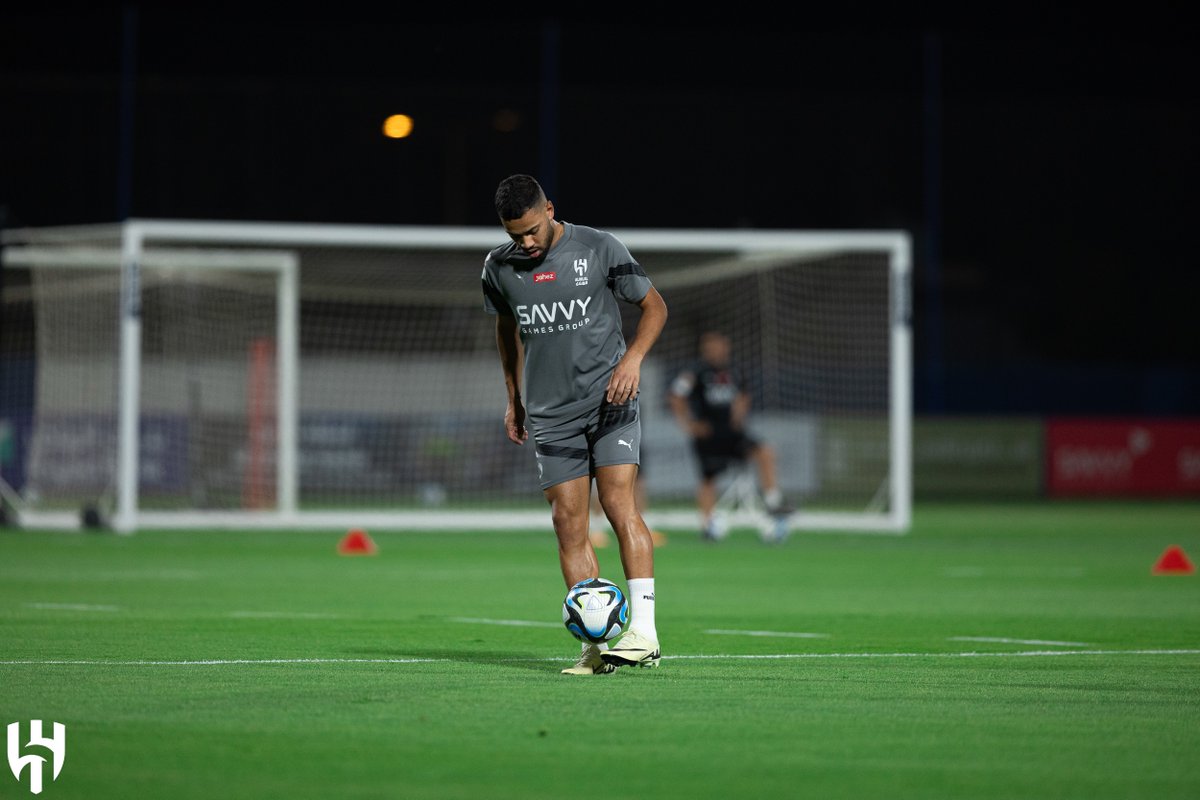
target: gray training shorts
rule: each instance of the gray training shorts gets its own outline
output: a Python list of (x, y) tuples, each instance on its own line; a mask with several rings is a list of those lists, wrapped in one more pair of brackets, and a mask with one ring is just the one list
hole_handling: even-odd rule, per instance
[(573, 417), (529, 419), (529, 423), (535, 447), (540, 483), (543, 490), (559, 483), (585, 476), (593, 476), (597, 467), (640, 463), (640, 419), (637, 397), (623, 404), (611, 404), (602, 400), (599, 406), (586, 409)]

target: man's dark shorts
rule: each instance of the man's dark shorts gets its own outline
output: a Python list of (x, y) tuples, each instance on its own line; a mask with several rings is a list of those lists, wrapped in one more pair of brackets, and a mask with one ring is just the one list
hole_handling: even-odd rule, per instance
[(759, 446), (759, 442), (741, 430), (716, 430), (710, 437), (692, 439), (702, 476), (706, 480), (712, 479), (732, 465), (747, 460)]

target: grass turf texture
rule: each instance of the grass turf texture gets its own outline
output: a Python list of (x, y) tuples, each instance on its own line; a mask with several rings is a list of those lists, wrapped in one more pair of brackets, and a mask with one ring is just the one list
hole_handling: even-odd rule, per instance
[[(559, 675), (578, 648), (558, 622), (562, 587), (551, 533), (375, 533), (379, 556), (343, 559), (333, 553), (341, 533), (144, 532), (134, 537), (0, 532), (0, 724), (43, 718), (68, 725), (64, 772), (41, 796), (103, 798), (317, 797), (528, 798), (580, 796), (618, 788), (622, 797), (1023, 798), (1200, 797), (1200, 654), (1131, 654), (1129, 650), (1200, 650), (1200, 576), (1151, 576), (1151, 565), (1170, 543), (1200, 557), (1200, 512), (1195, 505), (1082, 503), (1027, 506), (920, 506), (909, 537), (797, 534), (783, 546), (765, 547), (746, 531), (714, 546), (677, 531), (657, 554), (658, 622), (665, 656), (662, 667), (583, 679)], [(336, 663), (129, 664), (119, 661), (330, 659)], [(28, 784), (0, 768), (0, 797), (28, 796)], [(624, 583), (615, 547), (600, 551), (601, 575)], [(827, 634), (826, 639), (706, 633), (713, 629)], [(1005, 637), (1085, 644), (1057, 645), (955, 641), (956, 637)], [(544, 628), (455, 621), (456, 617), (536, 621)], [(682, 658), (789, 654), (799, 658)], [(91, 661), (82, 665), (14, 662)], [(1072, 655), (1015, 655), (1068, 650)]]

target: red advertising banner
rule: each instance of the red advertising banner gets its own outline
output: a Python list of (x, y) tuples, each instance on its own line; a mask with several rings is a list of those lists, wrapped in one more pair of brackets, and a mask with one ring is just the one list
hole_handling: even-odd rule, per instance
[(1145, 420), (1049, 419), (1046, 425), (1047, 493), (1051, 496), (1109, 495), (1118, 496), (1165, 496), (1200, 495), (1200, 420), (1149, 421)]

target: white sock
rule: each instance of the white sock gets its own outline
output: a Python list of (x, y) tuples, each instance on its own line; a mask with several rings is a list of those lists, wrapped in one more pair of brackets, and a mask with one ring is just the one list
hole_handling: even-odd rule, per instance
[(630, 631), (635, 631), (655, 641), (658, 640), (655, 624), (655, 601), (654, 578), (640, 578), (627, 580), (631, 614)]
[(609, 644), (605, 642), (594, 645), (588, 642), (582, 642), (582, 651), (587, 652), (590, 647), (595, 647), (601, 651), (607, 651), (609, 648)]
[(767, 505), (772, 507), (780, 505), (782, 498), (781, 492), (777, 487), (764, 492), (764, 499)]

